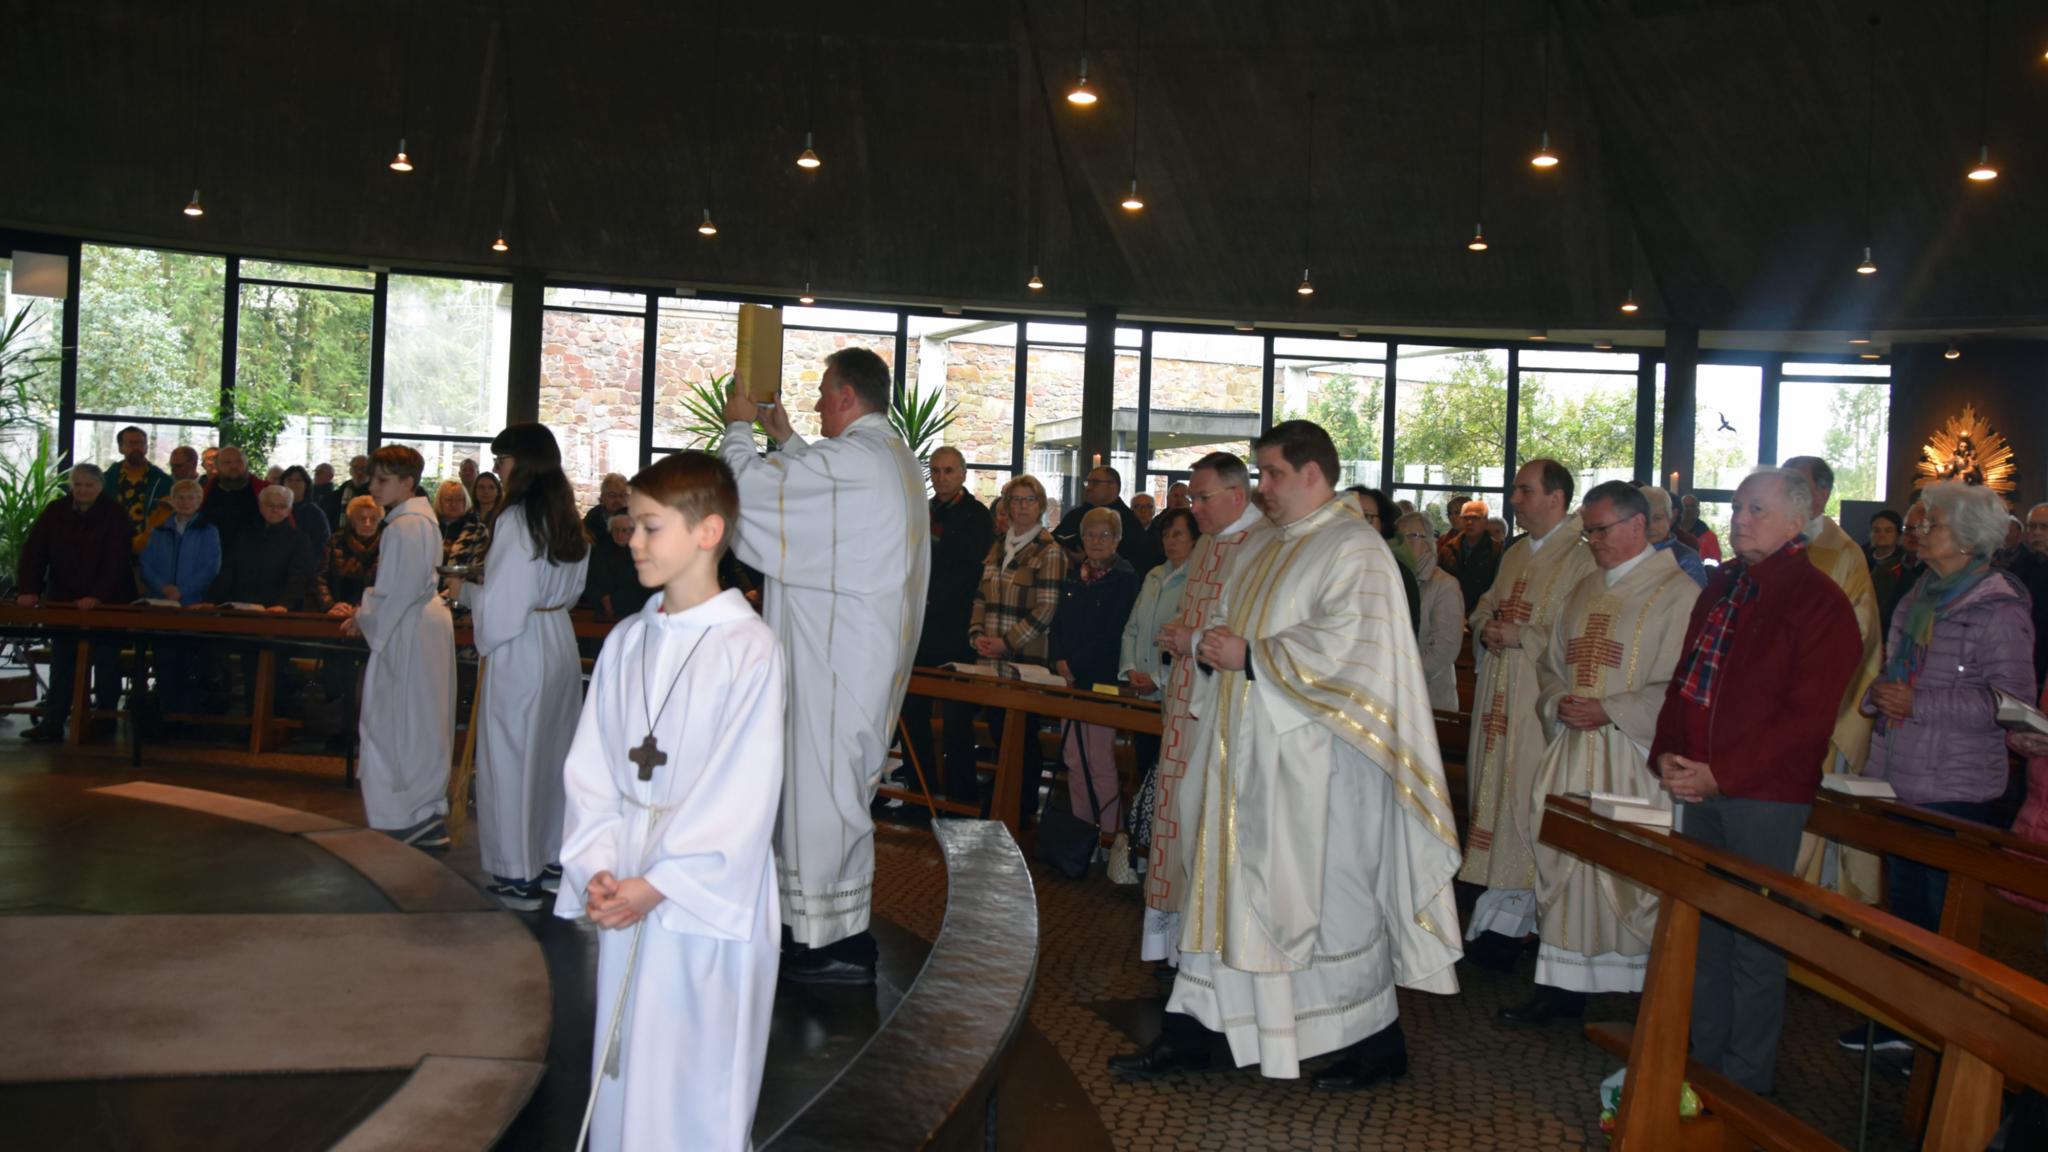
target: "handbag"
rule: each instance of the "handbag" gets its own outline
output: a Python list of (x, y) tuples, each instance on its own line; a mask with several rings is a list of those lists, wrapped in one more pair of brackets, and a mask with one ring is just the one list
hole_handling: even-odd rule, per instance
[[(1037, 836), (1037, 855), (1042, 864), (1070, 880), (1085, 880), (1100, 844), (1099, 820), (1101, 808), (1088, 767), (1085, 741), (1075, 740), (1082, 759), (1081, 771), (1091, 806), (1091, 819), (1084, 821), (1070, 810), (1066, 790), (1053, 789), (1041, 814)], [(1062, 723), (1060, 746), (1064, 749), (1074, 726), (1071, 720)]]

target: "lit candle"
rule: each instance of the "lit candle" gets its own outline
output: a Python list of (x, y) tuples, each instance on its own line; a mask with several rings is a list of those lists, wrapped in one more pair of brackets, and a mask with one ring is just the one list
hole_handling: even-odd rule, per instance
[(1674, 493), (1678, 491), (1679, 487), (1680, 475), (1679, 471), (1674, 470), (1670, 474), (1670, 488)]
[(1092, 459), (1092, 466), (1099, 468), (1102, 462), (1102, 457), (1100, 453), (1094, 453)]

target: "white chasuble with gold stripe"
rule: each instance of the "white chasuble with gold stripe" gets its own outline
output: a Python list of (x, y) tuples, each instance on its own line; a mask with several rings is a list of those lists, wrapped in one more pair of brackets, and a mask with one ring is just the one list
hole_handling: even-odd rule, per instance
[[(1646, 760), (1699, 589), (1668, 552), (1648, 552), (1610, 587), (1607, 572), (1596, 570), (1579, 581), (1566, 599), (1538, 665), (1540, 692), (1536, 708), (1553, 735), (1535, 776), (1533, 808), (1527, 819), (1532, 841), (1540, 836), (1543, 800), (1549, 796), (1600, 791), (1647, 799), (1668, 810), (1672, 803)], [(1540, 944), (1536, 982), (1579, 992), (1640, 991), (1656, 916), (1657, 895), (1569, 855), (1536, 842), (1534, 849)], [(1559, 723), (1559, 704), (1566, 697), (1599, 699), (1611, 723), (1594, 730), (1572, 729)]]
[(1296, 1078), (1301, 1060), (1345, 1047), (1387, 1027), (1398, 1016), (1395, 985), (1442, 993), (1457, 991), (1453, 965), (1462, 953), (1451, 883), (1459, 855), (1429, 702), (1396, 559), (1348, 500), (1333, 500), (1299, 520), (1256, 535), (1232, 557), (1221, 597), (1206, 621), (1248, 639), (1248, 670), (1200, 673), (1207, 685), (1195, 696), (1196, 736), (1179, 803), (1183, 836), (1191, 838), (1188, 894), (1181, 918), (1181, 970), (1168, 1006), (1226, 1034), (1239, 1066), (1257, 1062), (1267, 1077)]
[[(1487, 930), (1518, 938), (1533, 929), (1534, 836), (1528, 825), (1535, 774), (1548, 739), (1537, 710), (1537, 662), (1550, 641), (1555, 619), (1568, 592), (1596, 567), (1580, 536), (1581, 519), (1574, 513), (1545, 537), (1539, 549), (1528, 536), (1513, 543), (1504, 555), (1494, 583), (1468, 619), (1476, 654), (1474, 704), (1466, 761), (1469, 825), (1461, 880), (1486, 887), (1467, 927), (1469, 939)], [(1519, 625), (1520, 645), (1494, 652), (1480, 641), (1483, 628), (1494, 619)]]
[(900, 710), (922, 625), (929, 554), (929, 524), (922, 469), (884, 415), (869, 413), (851, 422), (837, 436), (809, 443), (796, 436), (766, 460), (756, 453), (748, 425), (730, 425), (720, 451), (740, 483), (740, 517), (732, 539), (739, 558), (765, 575), (765, 616), (783, 646), (787, 688), (782, 798), (775, 842), (782, 918), (799, 943), (816, 948), (861, 932), (868, 926), (875, 865), (871, 805)]

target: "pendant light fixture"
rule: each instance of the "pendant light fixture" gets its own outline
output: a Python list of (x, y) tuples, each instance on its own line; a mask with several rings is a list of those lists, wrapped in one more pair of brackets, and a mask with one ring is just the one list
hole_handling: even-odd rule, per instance
[(500, 227), (494, 240), (490, 246), (491, 251), (502, 254), (509, 251), (509, 245), (506, 239), (504, 230)]
[(188, 217), (197, 218), (204, 216), (205, 210), (202, 204), (200, 190), (195, 187), (192, 192), (189, 200), (182, 210), (183, 214)]
[(1867, 58), (1866, 121), (1866, 156), (1865, 197), (1863, 219), (1865, 243), (1861, 260), (1854, 270), (1859, 274), (1867, 276), (1874, 275), (1877, 270), (1873, 257), (1874, 152), (1875, 148), (1874, 112), (1875, 96), (1875, 64), (1879, 19), (1874, 10), (1868, 17), (1869, 34)]
[[(815, 124), (814, 88), (818, 71), (822, 33), (819, 21), (817, 0), (812, 1), (813, 38), (810, 67), (807, 71), (805, 85), (806, 113), (807, 124)], [(822, 160), (814, 149), (813, 131), (808, 126), (804, 135), (804, 146), (795, 161), (798, 167), (807, 171), (814, 171), (822, 166)]]
[(1539, 148), (1529, 161), (1533, 168), (1544, 171), (1557, 167), (1560, 163), (1560, 158), (1551, 148), (1548, 120), (1550, 110), (1552, 17), (1554, 6), (1553, 0), (1545, 0), (1543, 31), (1541, 101), (1539, 106), (1542, 119)]
[(1988, 144), (1989, 88), (1991, 53), (1991, 1), (1984, 0), (1982, 23), (1982, 54), (1980, 64), (1980, 149), (1976, 164), (1966, 174), (1969, 181), (1985, 183), (1998, 179), (1999, 171), (1990, 158)]
[(1486, 117), (1486, 93), (1485, 88), (1486, 66), (1486, 7), (1483, 3), (1478, 6), (1480, 24), (1478, 40), (1478, 76), (1476, 84), (1476, 124), (1474, 138), (1474, 168), (1475, 184), (1473, 213), (1475, 221), (1473, 234), (1466, 247), (1470, 252), (1487, 252), (1489, 245), (1483, 232), (1484, 156)]
[(397, 33), (400, 78), (399, 91), (398, 144), (393, 157), (386, 166), (394, 172), (407, 173), (414, 171), (414, 165), (409, 156), (407, 142), (407, 133), (409, 113), (409, 85), (410, 75), (408, 43), (401, 28)]
[(1960, 359), (1962, 354), (1957, 344), (1951, 339), (1947, 344), (1946, 348), (1943, 354), (1944, 359), (1952, 361)]
[(706, 206), (703, 210), (701, 222), (697, 227), (699, 234), (708, 237), (717, 235), (720, 230), (713, 219), (710, 207)]
[(198, 126), (201, 122), (199, 110), (199, 77), (204, 74), (201, 69), (200, 50), (202, 23), (204, 16), (203, 6), (194, 4), (188, 30), (188, 88), (187, 92), (188, 112), (186, 123), (189, 132), (188, 145), (192, 166), (193, 190), (182, 210), (184, 216), (195, 219), (203, 217), (205, 213), (199, 188), (199, 135)]
[(1081, 48), (1077, 80), (1066, 96), (1067, 101), (1074, 106), (1086, 108), (1097, 104), (1097, 94), (1090, 84), (1088, 74), (1088, 0), (1083, 0)]
[(1135, 6), (1136, 18), (1133, 34), (1133, 75), (1130, 152), (1131, 177), (1127, 194), (1119, 204), (1125, 211), (1133, 213), (1144, 210), (1145, 204), (1138, 191), (1138, 133), (1142, 86), (1142, 44), (1143, 4), (1140, 0)]
[(810, 282), (806, 280), (803, 290), (798, 299), (799, 303), (804, 306), (810, 306), (816, 304), (816, 299), (811, 288)]
[(1631, 287), (1627, 293), (1624, 301), (1620, 306), (1620, 311), (1625, 314), (1632, 315), (1640, 311), (1640, 306), (1635, 297)]
[(414, 167), (408, 155), (406, 138), (402, 135), (399, 140), (397, 150), (393, 158), (387, 165), (393, 171), (403, 173), (413, 172)]
[(1032, 291), (1040, 291), (1044, 289), (1045, 285), (1039, 271), (1038, 265), (1033, 264), (1031, 276), (1027, 282), (1027, 288)]
[(721, 88), (722, 36), (723, 4), (713, 0), (713, 24), (710, 48), (712, 68), (709, 115), (704, 118), (703, 194), (702, 220), (697, 227), (698, 234), (708, 238), (718, 235), (719, 229), (712, 216), (713, 190), (713, 176), (716, 166), (718, 131), (720, 120), (719, 97)]
[(1314, 150), (1314, 135), (1316, 92), (1312, 89), (1307, 93), (1306, 110), (1305, 170), (1303, 189), (1304, 203), (1302, 217), (1302, 237), (1303, 269), (1301, 279), (1294, 290), (1305, 299), (1314, 295), (1316, 290), (1310, 275), (1309, 265), (1312, 246)]

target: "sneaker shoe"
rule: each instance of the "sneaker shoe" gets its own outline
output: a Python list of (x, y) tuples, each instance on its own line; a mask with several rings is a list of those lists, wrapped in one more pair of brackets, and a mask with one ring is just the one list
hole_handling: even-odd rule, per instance
[(1867, 1038), (1873, 1051), (1910, 1051), (1913, 1045), (1905, 1036), (1890, 1028), (1880, 1024), (1869, 1030), (1867, 1035), (1865, 1026), (1859, 1025), (1839, 1034), (1838, 1045), (1844, 1049), (1855, 1052), (1862, 1052), (1865, 1048)]
[(451, 838), (441, 817), (433, 816), (412, 827), (387, 833), (402, 843), (422, 849), (446, 848), (451, 844)]
[(498, 881), (488, 886), (487, 892), (509, 908), (522, 911), (539, 911), (546, 901), (547, 893), (538, 881), (524, 882)]
[(19, 734), (21, 739), (31, 742), (50, 742), (62, 740), (65, 730), (63, 723), (44, 721), (25, 729)]
[(559, 864), (548, 864), (542, 869), (538, 882), (543, 889), (549, 892), (558, 892), (563, 876), (563, 870)]

